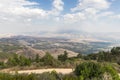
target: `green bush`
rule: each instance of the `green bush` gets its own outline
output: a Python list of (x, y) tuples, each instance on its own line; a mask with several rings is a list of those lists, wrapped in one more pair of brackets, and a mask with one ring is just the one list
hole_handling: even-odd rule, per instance
[(56, 67), (60, 64), (59, 61), (52, 56), (48, 53), (46, 53), (46, 55), (41, 58), (41, 63), (42, 61), (44, 65), (42, 66), (49, 66)]
[(111, 65), (105, 65), (104, 69), (105, 71), (106, 72), (110, 74), (113, 80), (120, 80), (118, 73)]
[(63, 61), (63, 62), (67, 60), (68, 59), (68, 55), (67, 51), (64, 51), (64, 54), (62, 54), (58, 55), (58, 60)]
[(105, 76), (111, 77), (111, 80), (120, 80), (119, 76), (116, 70), (110, 65), (104, 64), (104, 65), (99, 63), (89, 62), (85, 62), (81, 64), (76, 67), (74, 72), (76, 76), (77, 75), (79, 78), (80, 76), (80, 80), (109, 80), (109, 77), (108, 79), (104, 79)]
[(31, 61), (30, 59), (25, 57), (25, 56), (20, 55), (20, 56), (16, 54), (15, 53), (13, 57), (8, 59), (7, 63), (8, 67), (15, 66), (19, 66), (17, 65), (22, 66), (30, 66), (32, 62)]
[(104, 72), (104, 70), (100, 64), (92, 62), (86, 62), (84, 63), (83, 63), (77, 66), (75, 69), (74, 73), (78, 76), (82, 77), (83, 79), (87, 79), (87, 78), (91, 79), (95, 77), (100, 77)]
[(79, 79), (76, 75), (70, 74), (69, 75), (65, 75), (63, 76), (63, 80), (81, 80), (83, 79)]

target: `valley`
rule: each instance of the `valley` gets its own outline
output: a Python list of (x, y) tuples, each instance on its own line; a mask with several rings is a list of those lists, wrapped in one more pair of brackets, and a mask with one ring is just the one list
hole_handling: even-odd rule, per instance
[[(76, 80), (82, 80), (79, 76), (83, 75), (84, 80), (85, 80), (92, 77), (92, 79), (96, 78), (99, 80), (100, 78), (101, 77), (105, 80), (114, 80), (114, 76), (116, 75), (115, 80), (119, 80), (119, 76), (118, 75), (120, 72), (120, 58), (119, 60), (120, 54), (120, 47), (111, 47), (117, 44), (107, 41), (89, 39), (85, 40), (79, 39), (75, 40), (67, 38), (58, 38), (52, 37), (54, 38), (43, 37), (23, 36), (11, 36), (13, 37), (5, 38), (1, 38), (0, 41), (0, 74), (3, 75), (7, 75), (13, 77), (24, 77), (24, 74), (26, 75), (25, 77), (32, 78), (28, 76), (32, 76), (39, 79), (36, 80), (43, 80), (47, 77), (46, 76), (50, 79), (54, 77), (55, 79), (56, 80), (59, 78), (66, 80), (68, 76), (68, 80), (72, 78)], [(81, 70), (85, 71), (81, 73), (80, 74)], [(78, 68), (76, 67), (80, 67), (80, 69)], [(97, 76), (97, 75), (101, 75), (101, 76)], [(4, 80), (4, 76), (2, 76), (3, 78)], [(39, 76), (44, 76), (42, 77)]]
[[(27, 48), (29, 52), (30, 50), (34, 52), (35, 53), (39, 53), (37, 52), (44, 54), (45, 52), (56, 53), (54, 52), (60, 53), (61, 50), (62, 52), (66, 50), (67, 50), (71, 53), (79, 53), (86, 54), (95, 53), (99, 51), (106, 50), (108, 50), (112, 48), (111, 46), (115, 45), (115, 43), (110, 42), (92, 40), (93, 41), (89, 40), (76, 40), (65, 38), (54, 38), (40, 37), (24, 36), (14, 36), (10, 38), (4, 38), (0, 39), (0, 45), (9, 45), (13, 46), (12, 45), (20, 48), (21, 47), (23, 48), (21, 49), (26, 48), (27, 51)], [(18, 53), (24, 51), (24, 50), (21, 51), (20, 49), (15, 51)]]

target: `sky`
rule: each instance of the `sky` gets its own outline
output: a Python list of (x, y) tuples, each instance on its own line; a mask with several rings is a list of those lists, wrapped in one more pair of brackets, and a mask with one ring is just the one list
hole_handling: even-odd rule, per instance
[(73, 30), (91, 32), (120, 32), (120, 0), (0, 0), (0, 33), (13, 33), (18, 34), (16, 33), (33, 32), (43, 32), (41, 31), (54, 32), (64, 30)]

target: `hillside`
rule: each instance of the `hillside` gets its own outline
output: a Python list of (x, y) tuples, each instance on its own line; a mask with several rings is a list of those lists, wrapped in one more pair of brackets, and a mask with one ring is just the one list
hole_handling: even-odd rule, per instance
[(64, 51), (67, 51), (68, 55), (68, 57), (74, 57), (78, 55), (79, 54), (72, 51), (65, 49), (59, 48), (57, 49), (51, 49), (45, 50), (45, 52), (49, 52), (50, 54), (56, 58), (59, 56), (57, 55), (64, 54)]
[[(4, 40), (0, 42), (0, 51), (1, 49), (0, 58), (0, 70), (1, 74), (6, 75), (13, 77), (16, 77), (16, 71), (18, 71), (17, 74), (19, 78), (19, 76), (24, 77), (21, 75), (26, 74), (25, 79), (28, 75), (28, 77), (33, 74), (34, 77), (37, 78), (36, 80), (44, 80), (45, 77), (44, 75), (48, 75), (49, 74), (48, 78), (50, 78), (51, 74), (54, 78), (56, 74), (57, 75), (62, 79), (64, 80), (68, 79), (67, 80), (73, 79), (74, 80), (85, 80), (89, 79), (94, 80), (94, 79), (101, 80), (102, 77), (102, 80), (119, 80), (119, 76), (118, 75), (120, 72), (120, 58), (119, 60), (120, 54), (120, 47), (113, 47), (111, 50), (107, 51), (100, 51), (96, 53), (88, 54), (86, 55), (78, 53), (65, 49), (57, 47), (58, 48), (45, 48), (39, 49), (34, 47), (35, 44), (39, 42), (40, 39), (37, 38), (38, 42), (33, 42), (26, 41), (26, 39), (19, 40), (19, 39), (17, 40), (13, 38), (9, 38), (8, 40), (4, 39)], [(50, 42), (42, 41), (42, 45), (44, 42), (44, 45), (49, 45), (47, 44), (52, 42)], [(37, 77), (41, 75), (43, 75), (44, 79), (43, 77), (43, 79)], [(61, 70), (67, 70), (71, 73), (69, 73)], [(58, 76), (54, 79), (57, 80)], [(50, 68), (54, 68), (54, 72), (53, 69)], [(2, 76), (3, 78), (4, 80), (4, 76)], [(33, 38), (31, 38), (32, 40), (33, 41)], [(48, 72), (48, 73), (46, 72), (47, 70)], [(34, 73), (34, 74), (32, 73), (33, 71)]]
[(107, 50), (112, 48), (110, 47), (115, 45), (115, 44), (111, 42), (107, 41), (109, 42), (102, 40), (97, 40), (91, 39), (79, 38), (81, 37), (77, 38), (72, 39), (74, 38), (69, 39), (71, 38), (54, 37), (49, 38), (47, 37), (41, 37), (25, 36), (14, 36), (10, 38), (4, 38), (0, 39), (0, 42), (5, 43), (17, 45), (22, 46), (27, 46), (31, 47), (35, 49), (43, 50), (52, 49), (58, 49), (60, 48), (69, 50), (77, 53), (88, 54), (97, 52), (101, 50)]
[[(67, 51), (68, 53), (68, 57), (72, 57), (77, 55), (79, 53), (76, 53), (72, 51), (66, 49), (58, 48), (49, 49), (45, 48), (47, 49), (41, 49), (43, 48), (39, 49), (35, 48), (32, 46), (31, 46), (29, 41), (25, 41), (27, 40), (25, 39), (20, 40), (22, 39), (18, 39), (21, 37), (18, 38), (4, 38), (0, 39), (0, 56), (1, 58), (0, 59), (6, 59), (13, 55), (13, 54), (24, 55), (24, 56), (33, 58), (34, 57), (38, 54), (39, 54), (39, 56), (43, 57), (44, 56), (46, 52), (48, 52), (53, 56), (57, 58), (57, 56), (64, 53), (64, 51)], [(31, 39), (33, 40), (35, 39), (31, 37), (30, 36), (29, 40)], [(38, 38), (36, 39), (35, 40), (38, 40)], [(39, 41), (40, 40), (42, 39), (39, 39)]]

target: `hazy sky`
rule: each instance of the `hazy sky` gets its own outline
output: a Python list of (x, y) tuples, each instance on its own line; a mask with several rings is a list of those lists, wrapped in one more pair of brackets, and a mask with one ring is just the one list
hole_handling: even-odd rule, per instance
[(90, 32), (120, 32), (120, 0), (0, 0), (0, 33), (12, 33), (31, 32), (50, 31), (69, 30), (82, 30)]

